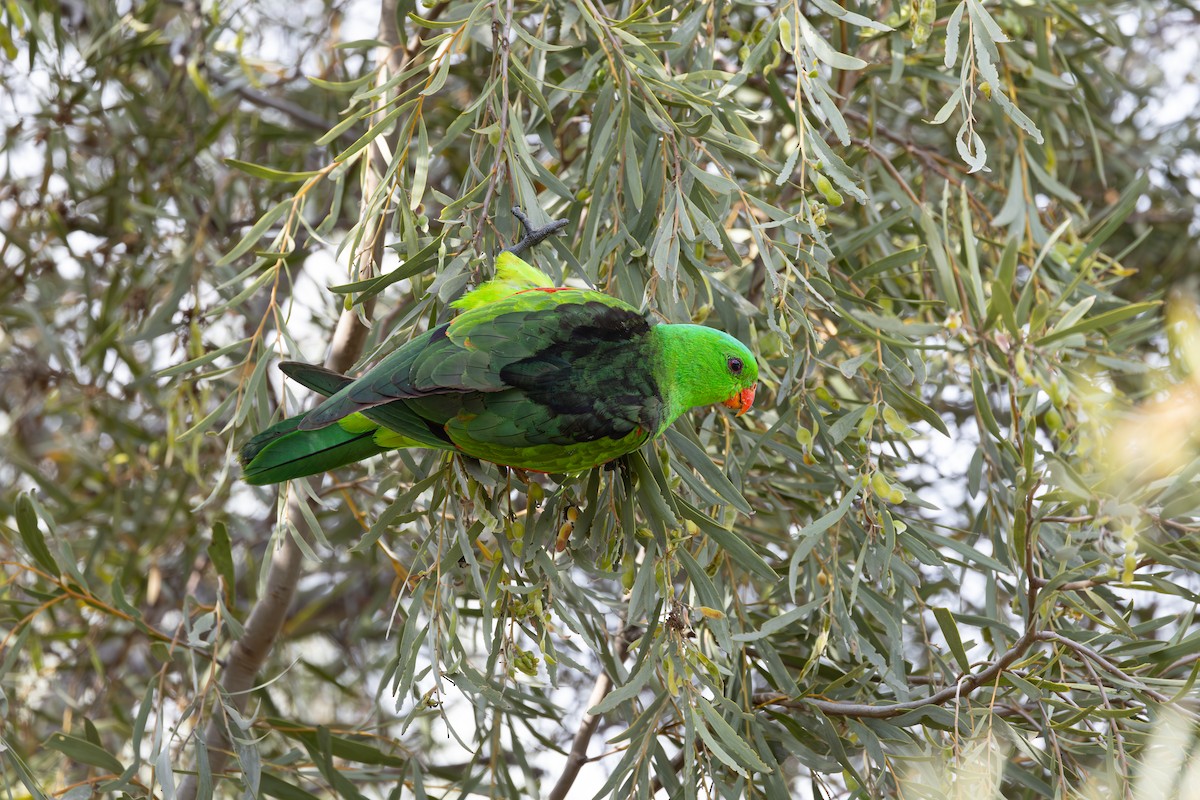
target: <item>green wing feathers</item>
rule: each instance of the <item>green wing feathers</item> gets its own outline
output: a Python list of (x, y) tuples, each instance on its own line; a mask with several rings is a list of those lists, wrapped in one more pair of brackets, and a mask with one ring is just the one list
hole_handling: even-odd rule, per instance
[[(419, 336), (386, 357), (357, 380), (345, 384), (301, 421), (300, 429), (313, 430), (322, 428), (352, 413), (361, 411), (382, 424), (389, 424), (369, 411), (396, 402), (467, 392), (499, 392), (509, 387), (503, 377), (503, 367), (573, 340), (576, 331), (594, 328), (594, 322), (607, 311), (646, 327), (642, 315), (615, 298), (587, 290), (534, 288), (522, 290), (463, 313), (453, 320)], [(317, 367), (311, 367), (317, 376), (307, 375), (309, 387), (321, 392), (316, 383), (333, 381)], [(449, 415), (436, 415), (435, 421), (444, 423)]]

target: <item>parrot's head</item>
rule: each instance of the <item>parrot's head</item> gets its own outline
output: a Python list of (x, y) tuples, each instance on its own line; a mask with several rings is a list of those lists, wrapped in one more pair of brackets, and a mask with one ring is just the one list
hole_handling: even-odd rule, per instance
[(722, 404), (736, 411), (739, 416), (748, 411), (754, 400), (758, 376), (758, 366), (754, 354), (739, 340), (727, 333), (706, 326), (693, 324), (660, 324), (652, 327), (652, 337), (656, 342), (661, 372), (658, 380), (668, 403), (666, 425), (690, 408)]
[(758, 373), (757, 364), (752, 353), (740, 342), (730, 337), (736, 348), (727, 348), (723, 353), (726, 376), (730, 392), (722, 402), (723, 405), (736, 411), (738, 416), (745, 414), (753, 404), (756, 392)]
[(693, 407), (720, 403), (736, 411), (739, 416), (748, 411), (754, 400), (758, 375), (758, 367), (754, 355), (742, 342), (725, 332), (699, 325), (666, 325), (656, 327), (668, 342), (668, 348), (674, 351), (670, 358), (678, 388), (674, 393), (680, 411)]

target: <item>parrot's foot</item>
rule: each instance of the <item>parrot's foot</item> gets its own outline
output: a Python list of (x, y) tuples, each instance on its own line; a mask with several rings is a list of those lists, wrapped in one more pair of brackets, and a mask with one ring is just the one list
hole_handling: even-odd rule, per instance
[(520, 207), (513, 207), (511, 211), (521, 224), (524, 231), (523, 237), (515, 244), (502, 250), (501, 252), (509, 252), (518, 256), (525, 251), (540, 243), (556, 232), (565, 227), (569, 221), (565, 219), (554, 220), (543, 226), (535, 228)]

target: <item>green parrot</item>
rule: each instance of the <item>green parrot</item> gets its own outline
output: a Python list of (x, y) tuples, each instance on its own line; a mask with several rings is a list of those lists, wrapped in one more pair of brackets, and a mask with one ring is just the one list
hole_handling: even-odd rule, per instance
[(507, 251), (496, 258), (496, 277), (452, 303), (462, 314), (410, 340), (356, 380), (315, 365), (281, 362), (282, 372), (327, 399), (310, 412), (285, 419), (252, 438), (239, 454), (247, 483), (263, 485), (318, 473), (397, 448), (418, 447), (452, 451), (510, 467), (546, 473), (575, 473), (631, 452), (660, 434), (688, 409), (720, 402), (744, 415), (754, 400), (758, 371), (754, 356), (746, 346), (725, 332), (694, 324), (654, 324), (630, 305), (597, 291), (554, 286), (546, 275)]

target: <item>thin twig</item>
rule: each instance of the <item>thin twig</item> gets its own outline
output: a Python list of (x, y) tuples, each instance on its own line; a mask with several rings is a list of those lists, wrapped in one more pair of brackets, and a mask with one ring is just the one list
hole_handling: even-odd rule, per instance
[[(1039, 641), (1054, 642), (1076, 653), (1081, 659), (1095, 664), (1121, 680), (1138, 687), (1145, 696), (1159, 703), (1170, 703), (1171, 698), (1147, 686), (1122, 670), (1098, 652), (1087, 646), (1052, 631), (1039, 631), (1027, 629), (1010, 650), (978, 673), (963, 676), (958, 682), (926, 698), (899, 703), (876, 705), (822, 700), (814, 698), (792, 698), (778, 693), (758, 693), (752, 699), (757, 706), (772, 705), (795, 709), (816, 709), (830, 716), (862, 718), (889, 718), (930, 705), (941, 705), (970, 693), (981, 686), (991, 683), (1008, 666), (1023, 656), (1033, 644)], [(1200, 716), (1189, 710), (1189, 715), (1195, 718)]]
[[(1127, 776), (1131, 774), (1129, 768), (1123, 735), (1120, 728), (1119, 719), (1114, 716), (1109, 716), (1109, 725), (1113, 735), (1117, 753), (1117, 759), (1120, 766), (1120, 774)], [(1103, 707), (1111, 713), (1113, 707), (1110, 701), (1104, 684), (1087, 658), (1080, 661), (1099, 692)], [(1127, 780), (1124, 787), (1127, 798), (1131, 789)]]
[(1040, 588), (1034, 574), (1033, 567), (1036, 544), (1034, 537), (1034, 521), (1033, 510), (1034, 496), (1042, 481), (1038, 478), (1028, 490), (1025, 505), (1025, 565), (1024, 570), (1027, 583), (1026, 634), (1032, 632), (1036, 627), (1036, 613), (1038, 593)]
[(772, 693), (758, 693), (751, 698), (756, 705), (775, 705), (788, 708), (805, 709), (814, 708), (830, 716), (862, 718), (889, 718), (930, 705), (942, 705), (953, 700), (960, 700), (982, 686), (990, 684), (1012, 664), (1024, 656), (1041, 635), (1037, 629), (1037, 609), (1039, 586), (1033, 575), (1035, 543), (1032, 536), (1032, 515), (1030, 511), (1039, 482), (1035, 482), (1027, 493), (1026, 501), (1027, 519), (1025, 535), (1024, 569), (1027, 579), (1025, 630), (1011, 648), (979, 672), (971, 674), (963, 673), (954, 683), (926, 698), (903, 702), (879, 705), (822, 700), (815, 698), (791, 698), (785, 695)]
[(888, 156), (866, 139), (852, 138), (852, 143), (866, 150), (876, 157), (881, 166), (888, 172), (915, 205), (920, 206), (921, 202), (908, 183), (893, 164)]
[[(262, 92), (245, 85), (237, 84), (231, 79), (210, 68), (207, 72), (209, 80), (216, 85), (227, 88), (239, 97), (255, 106), (272, 109), (281, 113), (300, 125), (324, 133), (333, 128), (335, 123), (328, 120), (291, 101)], [(360, 132), (346, 131), (341, 136), (352, 141), (357, 138)]]
[(1126, 673), (1098, 652), (1086, 645), (1052, 631), (1043, 631), (1036, 634), (1039, 640), (1057, 643), (1073, 651), (1080, 657), (1091, 661), (1109, 673), (1135, 686), (1139, 686), (1144, 694), (1157, 702), (1166, 703), (1171, 700), (1167, 696), (1145, 686), (1143, 682), (1136, 679)]
[[(513, 0), (505, 0), (503, 20), (493, 18), (492, 29), (494, 47), (499, 54), (499, 63), (501, 98), (501, 108), (498, 117), (499, 129), (498, 143), (493, 165), (481, 207), (483, 215), (473, 237), (473, 245), (477, 251), (485, 227), (483, 223), (486, 218), (502, 172), (505, 168), (505, 155), (507, 144), (510, 111), (509, 84), (510, 37), (513, 14)], [(495, 7), (499, 10), (499, 2)]]
[(926, 698), (903, 702), (879, 705), (822, 700), (815, 698), (791, 698), (783, 694), (763, 693), (754, 695), (753, 702), (757, 705), (773, 705), (797, 709), (816, 709), (829, 716), (864, 718), (889, 718), (930, 705), (943, 705), (958, 697), (964, 697), (983, 685), (989, 684), (995, 679), (1010, 665), (1020, 659), (1037, 640), (1037, 631), (1026, 630), (1010, 649), (980, 672), (963, 676), (954, 684)]
[(1160, 526), (1169, 529), (1182, 533), (1195, 533), (1200, 532), (1200, 525), (1190, 525), (1156, 515), (1150, 514), (1151, 518)]
[[(1111, 583), (1120, 579), (1120, 576), (1109, 576), (1105, 575), (1087, 579), (1082, 579), (1065, 583), (1059, 586), (1055, 587), (1055, 591), (1081, 591)], [(1136, 562), (1135, 569), (1140, 569), (1144, 567), (1157, 564), (1156, 558), (1145, 557)], [(1034, 579), (1041, 588), (1051, 583), (1049, 579), (1035, 577)]]
[(1200, 661), (1200, 654), (1193, 653), (1178, 659), (1170, 664), (1164, 669), (1159, 672), (1160, 675), (1168, 675), (1181, 667), (1194, 665), (1196, 661)]

